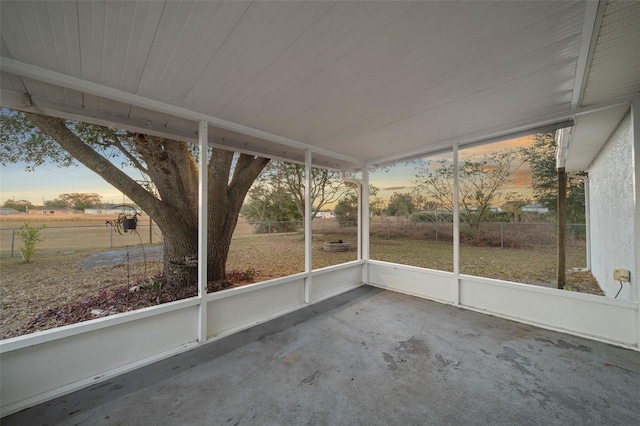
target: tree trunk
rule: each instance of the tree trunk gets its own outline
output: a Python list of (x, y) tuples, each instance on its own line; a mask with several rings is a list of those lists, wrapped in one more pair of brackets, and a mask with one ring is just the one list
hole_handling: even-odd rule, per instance
[(163, 225), (158, 224), (163, 236), (163, 257), (164, 275), (169, 284), (179, 286), (195, 284), (197, 281), (197, 259), (198, 249), (197, 228), (193, 229), (182, 229), (174, 224), (168, 224), (164, 221)]
[[(147, 167), (144, 171), (154, 183), (157, 195), (127, 175), (67, 127), (65, 121), (57, 118), (26, 113), (27, 118), (77, 160), (126, 195), (148, 214), (162, 232), (164, 241), (163, 248), (165, 275), (170, 283), (176, 285), (197, 283), (198, 225), (198, 166), (186, 143), (139, 134), (127, 136), (127, 151), (121, 143), (115, 145), (140, 167)], [(208, 254), (207, 265), (208, 281), (218, 281), (226, 278), (226, 264), (231, 240), (244, 199), (253, 182), (268, 163), (269, 159), (243, 154), (239, 155), (234, 163), (234, 152), (213, 148), (208, 166), (209, 181), (208, 230)], [(109, 143), (102, 139), (103, 147)]]

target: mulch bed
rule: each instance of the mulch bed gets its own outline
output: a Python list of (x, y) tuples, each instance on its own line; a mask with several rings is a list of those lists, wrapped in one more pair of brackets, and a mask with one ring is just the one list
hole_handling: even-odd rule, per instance
[[(198, 292), (197, 285), (169, 285), (161, 276), (140, 282), (135, 286), (122, 286), (103, 291), (73, 303), (64, 304), (53, 308), (47, 309), (35, 315), (32, 319), (22, 326), (3, 332), (3, 339), (32, 333), (53, 328), (85, 321), (97, 318), (135, 310), (197, 296)], [(254, 282), (252, 277), (232, 271), (229, 275), (235, 281), (224, 280), (208, 283), (208, 293), (214, 292)]]

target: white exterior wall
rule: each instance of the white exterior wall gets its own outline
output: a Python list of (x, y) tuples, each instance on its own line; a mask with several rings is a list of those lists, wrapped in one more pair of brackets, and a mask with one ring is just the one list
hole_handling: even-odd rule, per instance
[(451, 273), (376, 261), (370, 261), (369, 266), (369, 284), (378, 287), (449, 304), (454, 304), (453, 295), (458, 294), (460, 307), (500, 317), (627, 347), (638, 348), (638, 326), (635, 320), (638, 309), (638, 303), (606, 298), (600, 296), (485, 278), (463, 275), (458, 278)]
[(631, 301), (635, 300), (635, 287), (639, 284), (635, 276), (634, 243), (634, 224), (633, 151), (631, 118), (628, 114), (589, 168), (591, 221), (591, 266), (593, 274), (608, 297), (614, 297), (620, 288), (620, 284), (613, 280), (613, 270), (618, 268), (631, 270), (631, 285), (625, 283), (617, 299)]

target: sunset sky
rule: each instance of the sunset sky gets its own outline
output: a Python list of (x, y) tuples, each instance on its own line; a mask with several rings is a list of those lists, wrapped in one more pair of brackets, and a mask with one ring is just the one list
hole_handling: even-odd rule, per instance
[[(7, 199), (28, 200), (34, 205), (43, 205), (43, 200), (52, 200), (64, 193), (97, 193), (102, 196), (103, 202), (117, 204), (123, 202), (123, 194), (107, 183), (99, 176), (90, 170), (84, 167), (59, 168), (54, 165), (46, 165), (38, 167), (34, 172), (25, 172), (25, 165), (22, 163), (0, 168), (0, 203), (4, 203)], [(139, 174), (134, 169), (128, 173), (137, 179)]]
[[(116, 204), (124, 202), (122, 193), (108, 184), (100, 177), (91, 171), (83, 167), (59, 168), (54, 165), (46, 165), (39, 167), (33, 172), (25, 172), (25, 164), (15, 164), (7, 167), (0, 167), (0, 203), (4, 203), (8, 199), (27, 200), (36, 205), (42, 205), (44, 200), (53, 200), (61, 194), (77, 192), (84, 193), (97, 193), (101, 195), (103, 202)], [(414, 165), (401, 162), (395, 165), (387, 172), (373, 171), (370, 176), (371, 184), (381, 189), (377, 195), (387, 201), (394, 192), (410, 192), (413, 186), (413, 178), (416, 172)], [(512, 147), (529, 145), (534, 138), (530, 136), (493, 144), (481, 146), (460, 151), (460, 159), (470, 156), (481, 156), (496, 150), (500, 150)], [(513, 177), (511, 184), (504, 190), (521, 192), (524, 198), (531, 198), (530, 183), (530, 171), (522, 166)], [(140, 174), (135, 169), (131, 169), (126, 172), (135, 179), (141, 179)], [(429, 159), (453, 158), (450, 153)]]
[[(396, 192), (401, 193), (411, 192), (414, 186), (413, 179), (416, 173), (414, 164), (403, 162), (399, 162), (392, 167), (388, 172), (382, 171), (375, 171), (370, 174), (370, 183), (379, 189), (378, 196), (386, 201)], [(533, 142), (533, 136), (528, 136), (497, 143), (489, 144), (467, 149), (460, 150), (459, 157), (461, 161), (469, 157), (480, 157), (490, 154), (495, 151), (499, 151), (511, 148), (530, 146)], [(532, 192), (530, 188), (531, 180), (531, 176), (529, 168), (523, 165), (511, 176), (510, 183), (502, 189), (506, 192), (518, 192), (523, 200), (532, 198)], [(437, 161), (443, 159), (452, 160), (452, 153), (431, 157), (425, 157), (424, 160), (428, 160)]]

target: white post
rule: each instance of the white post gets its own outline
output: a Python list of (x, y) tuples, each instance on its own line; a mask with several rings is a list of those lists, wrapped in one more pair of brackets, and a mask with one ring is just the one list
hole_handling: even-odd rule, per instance
[[(634, 297), (636, 302), (640, 301), (640, 290), (638, 287), (640, 283), (640, 217), (639, 213), (640, 209), (640, 96), (636, 96), (631, 104), (631, 126), (633, 142), (634, 189), (635, 202), (634, 227), (635, 267), (631, 273), (632, 297)], [(640, 310), (636, 310), (636, 345), (640, 347)]]
[(207, 238), (208, 220), (207, 216), (208, 208), (208, 172), (207, 168), (208, 162), (208, 125), (207, 121), (201, 120), (199, 123), (199, 199), (198, 222), (198, 296), (200, 300), (198, 315), (198, 341), (203, 344), (207, 339), (207, 250)]
[(459, 293), (460, 287), (460, 282), (459, 278), (460, 274), (460, 222), (459, 199), (459, 147), (458, 142), (455, 142), (453, 146), (453, 176), (454, 180), (453, 197), (453, 271), (454, 277), (453, 300), (454, 305), (459, 305), (460, 301), (460, 297)]
[(306, 275), (305, 280), (305, 303), (310, 304), (311, 281), (312, 281), (311, 275), (312, 269), (312, 213), (311, 195), (312, 175), (312, 153), (308, 148), (305, 152), (305, 215), (304, 219), (305, 223), (304, 233), (305, 241), (305, 271)]
[(370, 202), (368, 165), (365, 165), (362, 170), (362, 181), (360, 189), (360, 194), (359, 201), (360, 205), (359, 212), (359, 225), (358, 229), (360, 234), (358, 241), (358, 259), (361, 259), (365, 261), (363, 268), (362, 280), (364, 283), (368, 283), (369, 277), (370, 241), (370, 211), (369, 207)]
[(590, 272), (591, 268), (591, 250), (590, 246), (591, 242), (590, 233), (591, 228), (590, 221), (590, 195), (589, 193), (590, 189), (589, 180), (588, 176), (583, 178), (584, 183), (585, 199), (585, 233), (586, 255), (586, 262), (585, 269)]

